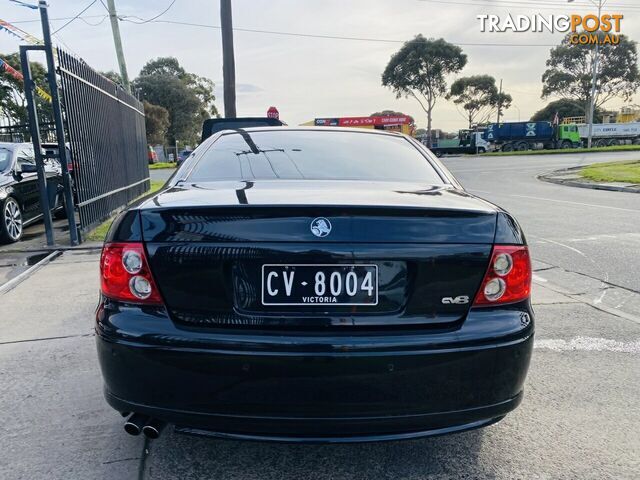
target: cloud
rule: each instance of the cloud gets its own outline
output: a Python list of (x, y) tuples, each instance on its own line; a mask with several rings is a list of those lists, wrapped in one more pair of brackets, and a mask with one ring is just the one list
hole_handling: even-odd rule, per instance
[[(249, 94), (253, 94), (265, 91), (259, 86), (254, 84), (246, 83), (236, 83), (236, 95)], [(215, 82), (215, 95), (220, 98), (223, 94), (223, 81)]]

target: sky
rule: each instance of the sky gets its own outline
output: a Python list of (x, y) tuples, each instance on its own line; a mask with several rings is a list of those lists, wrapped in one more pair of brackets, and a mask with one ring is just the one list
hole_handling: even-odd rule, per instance
[[(468, 57), (468, 64), (459, 74), (449, 77), (449, 83), (462, 76), (488, 74), (503, 80), (503, 90), (513, 96), (513, 105), (504, 114), (507, 121), (526, 120), (547, 102), (540, 99), (542, 75), (551, 46), (560, 43), (563, 33), (481, 32), (478, 14), (512, 15), (594, 13), (589, 0), (576, 0), (570, 4), (562, 0), (232, 0), (234, 28), (313, 35), (347, 37), (396, 41), (390, 42), (321, 38), (238, 31), (234, 32), (238, 116), (264, 116), (271, 104), (278, 108), (282, 120), (293, 126), (317, 117), (364, 116), (387, 108), (413, 115), (419, 127), (426, 127), (426, 116), (414, 99), (396, 98), (391, 91), (381, 85), (381, 75), (392, 54), (407, 40), (419, 33), (429, 38), (441, 38), (460, 45)], [(156, 16), (170, 5), (172, 0), (116, 0), (118, 14), (131, 21), (120, 21), (125, 55), (130, 77), (134, 78), (149, 59), (165, 56), (175, 56), (186, 70), (211, 79), (216, 83), (217, 107), (223, 112), (221, 34), (219, 29), (170, 23), (164, 21), (219, 26), (219, 0), (176, 0), (172, 7), (154, 22), (136, 24), (131, 22)], [(65, 26), (68, 20), (52, 20), (52, 31), (64, 27), (53, 37), (57, 44), (84, 59), (96, 70), (118, 70), (109, 20), (103, 16), (107, 11), (98, 0), (76, 20)], [(640, 4), (635, 0), (608, 0), (602, 13), (623, 13), (622, 32), (634, 40), (640, 40)], [(7, 0), (0, 0), (0, 17), (38, 37), (41, 33), (37, 12)], [(435, 108), (433, 126), (450, 132), (466, 127), (465, 117), (452, 102), (440, 98)], [(51, 19), (75, 16), (93, 0), (48, 0)], [(17, 52), (19, 41), (0, 30), (0, 53)], [(615, 110), (626, 103), (616, 99), (604, 106)], [(631, 103), (640, 103), (640, 95), (636, 95)], [(22, 0), (34, 4), (37, 0)]]

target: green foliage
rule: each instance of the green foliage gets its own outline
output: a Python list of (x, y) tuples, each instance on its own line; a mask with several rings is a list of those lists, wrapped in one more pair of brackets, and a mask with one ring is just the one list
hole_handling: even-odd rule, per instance
[[(13, 124), (28, 124), (28, 119), (27, 108), (23, 82), (16, 79), (3, 70), (0, 70), (0, 115)], [(36, 85), (40, 87), (48, 93), (50, 93), (46, 77), (46, 68), (41, 64), (37, 62), (30, 62), (31, 72)], [(52, 121), (52, 107), (50, 103), (39, 97), (34, 91), (34, 96), (39, 115), (39, 121), (43, 123)], [(21, 72), (20, 58), (18, 53), (8, 54), (0, 54), (0, 58), (2, 58), (11, 66)]]
[(462, 77), (455, 81), (451, 86), (447, 99), (452, 99), (455, 104), (461, 106), (465, 110), (469, 128), (472, 128), (474, 124), (483, 124), (487, 122), (492, 113), (496, 111), (499, 105), (504, 110), (508, 109), (513, 98), (508, 94), (499, 91), (496, 85), (495, 78), (489, 75), (475, 75), (477, 76)]
[[(553, 95), (577, 101), (587, 112), (590, 102), (594, 49), (592, 45), (573, 44), (569, 43), (570, 33), (563, 40), (561, 44), (551, 50), (549, 58), (546, 63), (547, 68), (542, 77), (543, 86), (542, 97), (546, 98)], [(609, 100), (616, 97), (628, 101), (637, 90), (640, 85), (640, 73), (638, 69), (638, 56), (635, 42), (629, 40), (625, 35), (621, 35), (619, 44), (607, 44), (599, 46), (596, 92), (594, 103), (596, 107), (601, 106)]]
[(405, 43), (391, 58), (382, 75), (382, 85), (391, 88), (398, 98), (403, 97), (413, 97), (420, 105), (427, 115), (427, 130), (429, 139), (432, 125), (432, 112), (438, 98), (444, 96), (447, 91), (446, 76), (461, 70), (467, 64), (467, 57), (460, 48), (441, 39), (428, 39), (418, 34), (415, 38)]
[(215, 98), (213, 91), (215, 85), (210, 80), (188, 72), (182, 68), (174, 57), (163, 57), (147, 62), (134, 82), (134, 88), (140, 93), (141, 98), (154, 105), (162, 107), (168, 111), (169, 123), (166, 136), (169, 143), (177, 141), (181, 143), (194, 144), (198, 141), (203, 121), (212, 116), (217, 116), (218, 112), (214, 104)]
[(145, 120), (147, 143), (154, 145), (164, 143), (167, 132), (170, 124), (169, 117), (169, 113), (166, 108), (152, 104), (145, 100), (143, 101), (145, 116)]
[(177, 167), (177, 163), (173, 162), (157, 162), (159, 163), (151, 164), (149, 166), (149, 170), (164, 169), (174, 169)]
[(372, 113), (369, 117), (382, 116), (407, 116), (411, 118), (413, 121), (413, 117), (402, 112), (397, 111), (390, 109), (386, 109), (381, 111)]
[(634, 161), (616, 162), (600, 163), (587, 166), (580, 171), (582, 177), (598, 182), (623, 182), (636, 184), (640, 184), (640, 159)]
[(111, 71), (99, 72), (102, 76), (103, 76), (107, 78), (118, 85), (123, 86), (123, 82), (120, 73), (110, 70)]
[[(551, 102), (537, 112), (531, 117), (531, 121), (553, 121), (557, 111), (560, 120), (566, 117), (577, 117), (586, 115), (584, 104), (572, 99), (560, 99)], [(600, 109), (596, 109), (594, 117), (594, 122), (600, 122), (602, 119), (602, 114)]]
[(410, 121), (410, 125), (415, 127), (415, 122), (414, 118), (410, 115), (397, 111), (389, 109), (386, 109), (379, 112), (375, 112), (370, 115), (370, 117), (383, 116), (404, 116), (409, 117)]

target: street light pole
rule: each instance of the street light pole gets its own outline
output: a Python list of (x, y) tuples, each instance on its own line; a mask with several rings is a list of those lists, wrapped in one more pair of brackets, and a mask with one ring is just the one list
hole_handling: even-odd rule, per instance
[(520, 110), (518, 106), (514, 104), (511, 104), (511, 106), (513, 106), (518, 112), (518, 122), (522, 121), (521, 120), (521, 114)]
[[(595, 109), (595, 99), (597, 79), (597, 72), (599, 56), (599, 45), (597, 41), (595, 45), (594, 56), (592, 74), (592, 81), (590, 97), (589, 114), (588, 140), (587, 147), (590, 148), (592, 147), (593, 126), (593, 120)], [(598, 0), (598, 19), (602, 18), (601, 17), (601, 11), (603, 4), (603, 0)]]
[[(595, 111), (595, 98), (597, 86), (597, 77), (598, 73), (597, 71), (599, 59), (599, 45), (596, 41), (594, 51), (594, 57), (592, 67), (592, 73), (588, 121), (588, 129), (587, 148), (592, 148), (593, 126), (593, 119)], [(595, 0), (589, 0), (593, 5), (598, 7), (598, 18), (600, 20), (602, 8), (607, 0), (597, 0), (597, 4)], [(575, 0), (566, 0), (571, 3)]]
[(119, 22), (116, 11), (115, 0), (107, 0), (109, 14), (112, 30), (113, 37), (121, 78), (122, 78), (123, 86), (128, 93), (131, 93), (129, 80), (126, 65), (119, 28)]
[(498, 127), (500, 125), (500, 121), (502, 106), (502, 91), (503, 81), (501, 78), (500, 80), (499, 97), (498, 101), (497, 116), (497, 123)]

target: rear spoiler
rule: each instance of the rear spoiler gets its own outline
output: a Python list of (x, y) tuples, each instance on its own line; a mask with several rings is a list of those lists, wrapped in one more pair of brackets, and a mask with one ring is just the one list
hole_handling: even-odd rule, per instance
[(218, 118), (205, 120), (203, 124), (201, 143), (203, 142), (212, 135), (220, 131), (230, 129), (232, 130), (244, 128), (270, 126), (284, 126), (285, 124), (278, 119), (265, 117), (243, 117), (239, 118)]

